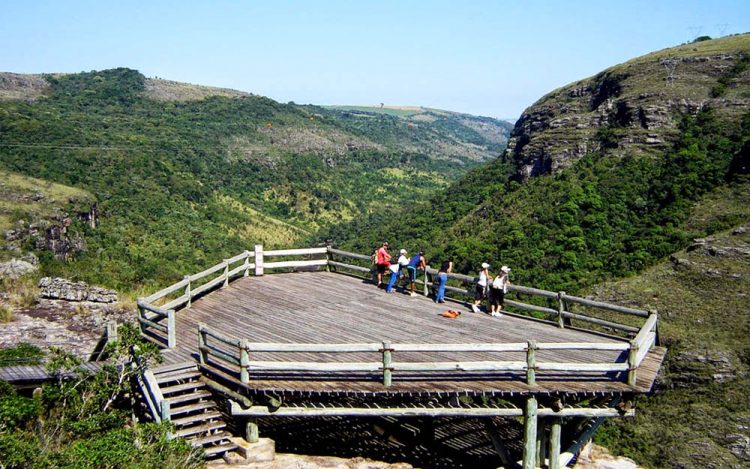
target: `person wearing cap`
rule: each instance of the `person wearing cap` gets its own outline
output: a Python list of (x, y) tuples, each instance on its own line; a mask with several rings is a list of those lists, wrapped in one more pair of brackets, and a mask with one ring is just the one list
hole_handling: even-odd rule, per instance
[(386, 293), (395, 293), (393, 289), (395, 284), (397, 280), (403, 278), (404, 275), (403, 272), (404, 267), (409, 263), (409, 259), (406, 257), (407, 253), (406, 249), (400, 249), (400, 255), (398, 260), (392, 259), (390, 264), (389, 269), (391, 273), (388, 285), (386, 288)]
[(488, 263), (484, 262), (481, 265), (481, 269), (479, 273), (479, 277), (475, 289), (474, 302), (472, 305), (472, 311), (476, 313), (480, 312), (479, 306), (482, 300), (486, 298), (487, 294), (488, 280), (490, 278), (490, 274), (488, 270), (490, 266)]
[(510, 268), (506, 266), (502, 266), (499, 272), (491, 284), (490, 293), (490, 314), (494, 317), (501, 317), (502, 315), (501, 310), (504, 304), (504, 297), (507, 292), (507, 286), (510, 284), (509, 277)]
[(382, 280), (383, 274), (387, 271), (390, 264), (391, 257), (387, 250), (389, 246), (388, 242), (384, 242), (381, 247), (377, 250), (376, 255), (376, 261), (377, 283), (378, 288), (380, 288), (382, 284)]
[(417, 255), (411, 257), (406, 266), (406, 272), (408, 273), (410, 282), (410, 294), (412, 297), (416, 296), (415, 288), (415, 284), (417, 275), (417, 270), (425, 271), (426, 267), (426, 263), (423, 251), (420, 250)]

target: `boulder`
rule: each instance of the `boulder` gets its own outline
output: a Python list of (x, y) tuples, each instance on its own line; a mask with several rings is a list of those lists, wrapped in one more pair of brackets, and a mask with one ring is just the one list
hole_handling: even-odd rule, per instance
[(113, 303), (118, 301), (117, 293), (115, 291), (89, 285), (84, 282), (73, 282), (67, 279), (59, 278), (44, 277), (39, 282), (42, 298), (57, 299), (69, 301), (87, 301), (101, 303)]
[(16, 279), (22, 276), (37, 270), (36, 264), (28, 261), (32, 259), (15, 259), (15, 258), (10, 261), (4, 263), (0, 263), (0, 278)]

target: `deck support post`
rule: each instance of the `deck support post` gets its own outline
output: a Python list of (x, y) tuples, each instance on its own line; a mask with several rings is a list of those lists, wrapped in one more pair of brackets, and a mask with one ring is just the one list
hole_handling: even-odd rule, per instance
[(535, 341), (529, 340), (527, 344), (527, 384), (531, 386), (536, 385), (535, 370), (536, 363), (535, 354), (537, 346)]
[(171, 309), (168, 310), (167, 323), (167, 344), (170, 349), (176, 347), (176, 325), (175, 310)]
[(392, 353), (391, 345), (390, 341), (382, 341), (383, 355), (383, 382), (384, 386), (391, 386), (392, 382), (392, 370), (391, 366), (392, 362)]
[(228, 286), (229, 280), (229, 263), (227, 259), (223, 259), (224, 267), (224, 272), (223, 276), (224, 278), (223, 287), (224, 287)]
[(263, 245), (255, 245), (254, 249), (255, 257), (255, 276), (261, 276), (264, 274), (263, 259)]
[(199, 324), (199, 332), (198, 336), (199, 342), (199, 361), (201, 365), (206, 365), (207, 359), (207, 352), (205, 351), (206, 343), (206, 333), (204, 324)]
[(248, 345), (248, 340), (242, 340), (239, 345), (240, 361), (240, 379), (242, 383), (249, 383), (249, 370), (248, 370), (250, 362), (249, 358)]
[(562, 422), (562, 418), (557, 417), (552, 420), (550, 432), (549, 447), (549, 469), (560, 469), (561, 434)]
[(249, 443), (257, 443), (259, 440), (259, 429), (256, 421), (250, 419), (246, 422), (244, 439)]
[(627, 381), (630, 386), (635, 386), (636, 381), (638, 346), (637, 342), (634, 340), (630, 340), (630, 348), (628, 358), (628, 363), (629, 369)]
[(538, 421), (537, 430), (536, 446), (535, 457), (535, 463), (537, 467), (542, 467), (545, 461), (546, 457), (546, 423), (544, 419)]
[(185, 287), (185, 291), (184, 293), (187, 299), (186, 308), (190, 308), (192, 304), (191, 283), (190, 276), (184, 276), (183, 280), (187, 282)]
[(250, 253), (247, 249), (244, 253), (245, 257), (243, 266), (244, 268), (243, 277), (248, 277), (249, 273), (250, 263), (249, 261), (250, 257)]
[(537, 429), (537, 416), (538, 404), (535, 397), (532, 395), (527, 398), (524, 413), (524, 430), (523, 469), (536, 469), (536, 464)]
[(566, 294), (564, 291), (560, 291), (562, 292), (558, 292), (558, 317), (557, 319), (559, 328), (564, 328), (564, 320), (563, 316), (564, 308), (564, 298)]

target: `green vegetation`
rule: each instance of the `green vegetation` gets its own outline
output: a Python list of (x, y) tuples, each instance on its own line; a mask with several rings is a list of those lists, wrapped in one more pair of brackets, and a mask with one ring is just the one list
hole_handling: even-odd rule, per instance
[[(35, 223), (47, 208), (58, 206), (74, 219), (67, 236), (85, 240), (87, 249), (61, 257), (47, 251), (39, 252), (43, 275), (61, 275), (131, 292), (163, 285), (261, 241), (272, 247), (299, 244), (315, 230), (356, 216), (420, 201), (500, 150), (497, 143), (468, 128), (462, 132), (472, 141), (461, 143), (457, 125), (425, 123), (411, 127), (397, 117), (383, 115), (367, 120), (343, 117), (340, 112), (309, 106), (285, 105), (253, 95), (219, 96), (187, 101), (153, 99), (155, 86), (136, 71), (123, 68), (82, 74), (48, 76), (48, 96), (36, 101), (0, 101), (0, 169), (10, 182), (2, 191), (15, 194), (18, 180), (33, 186), (55, 183), (48, 192), (68, 190), (70, 194), (46, 195), (44, 200), (56, 201), (38, 209), (33, 204), (16, 202), (0, 205), (0, 223), (7, 229), (22, 220)], [(93, 202), (95, 198), (101, 220), (96, 230), (75, 216), (70, 200)], [(34, 251), (41, 233), (29, 237), (22, 248)], [(465, 157), (460, 153), (468, 145), (475, 152)], [(436, 148), (420, 149), (423, 142), (431, 141)], [(30, 176), (49, 182), (30, 180)]]
[(1, 348), (0, 351), (0, 366), (29, 365), (36, 365), (41, 364), (44, 354), (42, 350), (35, 346), (30, 344), (23, 343), (13, 347)]
[[(109, 345), (113, 363), (104, 367), (102, 371), (94, 375), (77, 371), (80, 361), (55, 349), (48, 364), (49, 371), (60, 373), (58, 381), (47, 384), (31, 397), (20, 394), (5, 382), (0, 382), (0, 460), (5, 468), (81, 467), (86, 468), (108, 467), (115, 468), (182, 468), (201, 467), (203, 462), (199, 454), (185, 440), (168, 438), (169, 425), (139, 424), (132, 421), (128, 396), (135, 392), (129, 386), (131, 374), (139, 372), (139, 367), (131, 367), (130, 347), (137, 343), (138, 330), (131, 326), (120, 326), (120, 342)], [(146, 360), (154, 358), (155, 348), (146, 344), (140, 344), (140, 358)], [(34, 356), (35, 352), (17, 347), (15, 352), (28, 356)]]
[(659, 158), (641, 158), (634, 156), (615, 158), (600, 154), (588, 154), (567, 171), (555, 175), (534, 178), (524, 185), (514, 181), (515, 168), (508, 162), (500, 160), (471, 173), (450, 188), (414, 210), (406, 210), (388, 217), (374, 216), (364, 224), (334, 226), (326, 235), (343, 246), (361, 252), (368, 252), (382, 239), (411, 248), (424, 247), (432, 265), (449, 255), (454, 257), (457, 270), (464, 273), (476, 272), (480, 263), (488, 259), (494, 265), (505, 264), (513, 266), (517, 282), (555, 290), (574, 292), (609, 278), (633, 275), (686, 245), (694, 235), (683, 226), (692, 205), (705, 193), (732, 180), (747, 163), (738, 164), (748, 158), (743, 146), (750, 136), (750, 117), (745, 118), (740, 128), (726, 128), (707, 110), (695, 118), (685, 117), (681, 125), (682, 138), (672, 151)]
[(657, 309), (660, 314), (660, 333), (670, 351), (654, 396), (639, 401), (635, 420), (612, 420), (596, 434), (596, 439), (614, 451), (633, 458), (645, 467), (741, 467), (741, 462), (730, 450), (739, 442), (750, 417), (746, 395), (750, 380), (750, 313), (747, 308), (747, 294), (750, 290), (750, 270), (747, 257), (750, 252), (750, 233), (742, 230), (716, 231), (720, 229), (745, 223), (745, 230), (750, 219), (750, 181), (740, 180), (707, 194), (694, 208), (686, 224), (698, 232), (715, 233), (706, 245), (679, 252), (638, 276), (598, 286), (590, 293), (603, 300), (618, 298), (640, 306)]

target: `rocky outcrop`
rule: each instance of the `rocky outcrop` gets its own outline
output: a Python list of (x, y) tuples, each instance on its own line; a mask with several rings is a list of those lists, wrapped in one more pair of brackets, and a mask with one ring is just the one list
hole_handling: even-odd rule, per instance
[(644, 469), (635, 463), (632, 459), (624, 457), (618, 457), (611, 455), (607, 449), (589, 442), (581, 451), (579, 455), (574, 469)]
[(744, 49), (722, 54), (715, 54), (723, 39), (661, 51), (611, 68), (593, 77), (556, 90), (526, 109), (514, 127), (505, 156), (515, 162), (519, 179), (523, 180), (542, 174), (553, 173), (570, 166), (589, 152), (602, 151), (618, 154), (627, 152), (654, 153), (667, 149), (680, 136), (677, 127), (680, 115), (692, 114), (709, 107), (729, 118), (738, 118), (750, 108), (750, 98), (736, 90), (750, 84), (750, 76), (745, 73), (733, 78), (731, 92), (719, 93), (715, 90), (720, 80), (741, 61), (745, 60), (750, 47), (750, 35), (744, 35)]
[(717, 381), (719, 382), (736, 379), (740, 373), (734, 362), (733, 357), (730, 353), (717, 351), (709, 351), (705, 353), (700, 353), (683, 351), (678, 354), (673, 361), (670, 368), (670, 378), (674, 387), (690, 387), (696, 384)]
[(57, 299), (80, 302), (85, 301), (100, 303), (114, 303), (118, 301), (118, 297), (115, 291), (89, 285), (83, 282), (72, 282), (66, 279), (58, 278), (44, 277), (39, 282), (42, 297), (49, 299)]
[(7, 262), (0, 263), (0, 279), (6, 278), (11, 279), (15, 279), (33, 272), (38, 269), (37, 268), (38, 259), (33, 254), (29, 254), (18, 259), (14, 258)]

